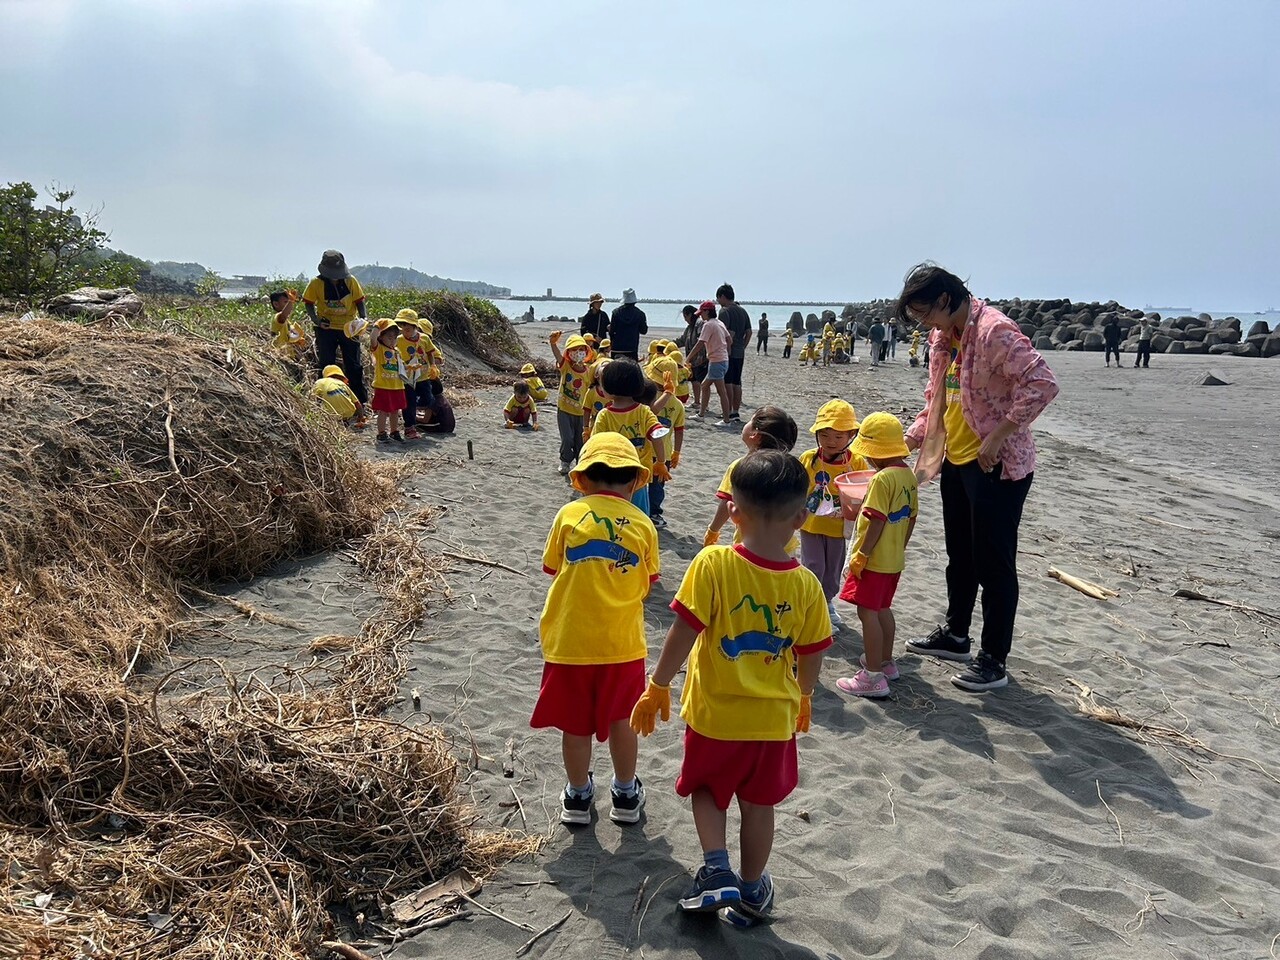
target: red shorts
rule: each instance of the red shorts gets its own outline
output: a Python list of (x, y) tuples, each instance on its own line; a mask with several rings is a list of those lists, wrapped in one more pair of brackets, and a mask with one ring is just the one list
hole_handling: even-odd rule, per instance
[(610, 725), (616, 721), (629, 719), (633, 708), (646, 689), (646, 660), (641, 659), (624, 663), (576, 665), (545, 663), (541, 687), (530, 724), (534, 728), (553, 727), (573, 736), (595, 736), (601, 743), (607, 740)]
[(864, 570), (860, 578), (848, 576), (840, 593), (840, 598), (859, 607), (877, 611), (889, 609), (893, 600), (901, 574), (897, 573), (890, 574), (868, 570)]
[(524, 424), (530, 421), (531, 411), (527, 408), (518, 408), (515, 412), (508, 411), (504, 411), (508, 419), (517, 424)]
[(748, 803), (764, 806), (776, 806), (798, 786), (798, 759), (795, 736), (785, 741), (722, 741), (703, 736), (687, 726), (684, 741), (684, 759), (676, 784), (676, 794), (685, 798), (700, 789), (709, 790), (718, 809), (727, 810), (734, 796)]
[(407, 400), (404, 389), (375, 388), (372, 404), (372, 409), (377, 412), (398, 412), (407, 409)]

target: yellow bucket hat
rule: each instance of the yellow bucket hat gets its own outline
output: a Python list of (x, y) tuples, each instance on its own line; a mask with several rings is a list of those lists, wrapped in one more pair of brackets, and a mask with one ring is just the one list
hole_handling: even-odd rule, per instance
[(595, 335), (591, 333), (587, 333), (583, 338), (588, 344), (595, 344), (596, 340)]
[(674, 380), (678, 372), (678, 365), (673, 359), (664, 355), (660, 355), (649, 364), (646, 371), (649, 379), (660, 385), (663, 383), (664, 374), (669, 373)]
[(684, 356), (681, 350), (673, 344), (666, 351), (666, 356), (675, 363), (679, 365), (684, 363)]
[(832, 399), (823, 404), (819, 409), (816, 416), (814, 425), (810, 428), (810, 432), (815, 434), (823, 429), (833, 429), (843, 431), (857, 431), (859, 426), (854, 407), (846, 401), (839, 399)]
[(351, 339), (356, 339), (367, 330), (370, 324), (366, 318), (356, 317), (344, 324), (343, 331), (346, 336)]
[(536, 374), (536, 369), (533, 363), (530, 362), (523, 365), (519, 372), (524, 376)]
[(418, 325), (421, 330), (429, 336), (433, 335), (434, 327), (433, 323), (427, 318), (420, 317), (418, 320)]
[(403, 325), (407, 324), (421, 329), (422, 325), (419, 319), (417, 312), (409, 308), (404, 308), (398, 311), (395, 318), (397, 325)]
[(611, 339), (607, 337), (599, 342), (598, 346), (600, 351), (603, 351), (611, 349)]
[(379, 334), (383, 333), (390, 329), (399, 329), (396, 321), (389, 318), (380, 318), (375, 322), (375, 327)]
[(564, 349), (565, 353), (571, 350), (578, 349), (589, 350), (589, 345), (585, 339), (580, 334), (573, 334), (568, 340)]
[[(676, 343), (671, 341), (667, 341), (663, 351), (667, 356), (672, 357), (681, 353), (680, 349)], [(680, 359), (683, 359), (682, 354)]]
[(906, 457), (910, 454), (905, 442), (903, 426), (896, 416), (887, 412), (877, 412), (870, 415), (862, 421), (858, 435), (853, 442), (850, 449), (857, 454), (879, 460), (887, 460)]
[(335, 364), (331, 364), (323, 368), (322, 375), (323, 378), (337, 378), (345, 381), (346, 377), (345, 373), (341, 367)]
[(648, 351), (651, 358), (657, 355), (664, 349), (662, 339), (654, 339), (649, 344)]
[(583, 446), (577, 464), (570, 474), (572, 482), (577, 489), (581, 490), (580, 475), (595, 463), (615, 468), (637, 468), (639, 472), (640, 487), (647, 484), (650, 477), (650, 470), (641, 463), (636, 449), (632, 442), (619, 433), (611, 432), (593, 433)]

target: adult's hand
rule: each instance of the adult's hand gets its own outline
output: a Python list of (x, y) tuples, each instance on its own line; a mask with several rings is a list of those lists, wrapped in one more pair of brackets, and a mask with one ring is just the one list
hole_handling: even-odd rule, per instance
[(921, 445), (921, 441), (911, 436), (906, 436), (905, 441), (906, 445), (909, 452), (913, 452), (919, 449)]
[(978, 455), (978, 463), (983, 472), (990, 472), (1000, 461), (1001, 452), (1006, 439), (1017, 429), (1012, 423), (1006, 420), (995, 430), (982, 440)]

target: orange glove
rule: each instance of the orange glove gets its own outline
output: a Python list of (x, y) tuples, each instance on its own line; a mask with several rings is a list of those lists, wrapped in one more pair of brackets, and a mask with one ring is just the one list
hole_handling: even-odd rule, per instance
[(669, 464), (670, 468), (674, 469), (678, 468), (680, 461), (680, 451), (673, 451)]
[(860, 578), (865, 568), (869, 558), (865, 553), (859, 551), (854, 553), (849, 562), (848, 567), (848, 574), (852, 576), (856, 579)]
[(670, 721), (670, 686), (659, 685), (651, 677), (645, 692), (634, 706), (630, 719), (630, 727), (639, 735), (647, 737), (654, 732), (659, 714), (664, 722)]
[(531, 429), (535, 431), (539, 430), (539, 426), (537, 421), (533, 420), (531, 423)]
[(585, 426), (582, 435), (584, 443), (589, 440), (592, 432), (590, 426)]
[(796, 732), (803, 733), (809, 733), (812, 714), (812, 694), (802, 694), (801, 697), (799, 713), (797, 717)]
[(510, 420), (505, 421), (505, 429), (514, 429), (515, 425), (514, 421)]
[(552, 345), (558, 345), (562, 335), (562, 331), (553, 331), (549, 337), (549, 343)]
[(655, 463), (652, 468), (652, 473), (654, 478), (663, 482), (670, 481), (671, 477), (670, 472), (664, 463)]
[(671, 373), (669, 371), (664, 373), (663, 384), (664, 391), (674, 394), (676, 389), (675, 383)]
[(709, 527), (704, 535), (703, 546), (707, 547), (718, 544), (720, 540), (720, 531)]

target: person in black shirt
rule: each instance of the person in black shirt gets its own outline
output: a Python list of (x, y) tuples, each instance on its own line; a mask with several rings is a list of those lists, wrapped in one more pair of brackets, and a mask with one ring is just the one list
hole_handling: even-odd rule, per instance
[(742, 400), (742, 374), (746, 351), (752, 336), (753, 324), (747, 311), (736, 303), (733, 287), (726, 282), (717, 289), (716, 298), (720, 306), (719, 318), (731, 334), (728, 370), (724, 378), (731, 408), (729, 420), (741, 421), (740, 408)]
[(580, 320), (580, 335), (585, 337), (588, 333), (594, 336), (597, 343), (607, 337), (610, 319), (608, 314), (602, 309), (604, 302), (604, 297), (599, 292), (591, 294), (588, 312)]
[(623, 292), (623, 304), (613, 311), (609, 326), (609, 335), (612, 345), (611, 355), (613, 358), (626, 357), (639, 362), (638, 348), (640, 335), (647, 333), (647, 322), (646, 315), (637, 305), (637, 297), (634, 289), (629, 288)]

